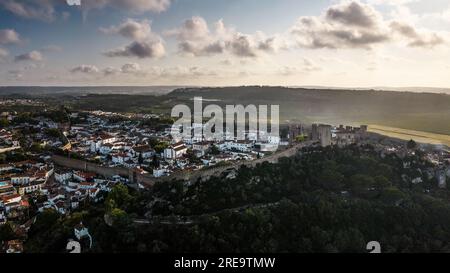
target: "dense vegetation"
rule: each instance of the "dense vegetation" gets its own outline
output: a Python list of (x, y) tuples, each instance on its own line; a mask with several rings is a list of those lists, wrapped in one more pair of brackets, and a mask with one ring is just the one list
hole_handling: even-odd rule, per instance
[[(95, 241), (91, 252), (315, 252), (365, 252), (366, 243), (373, 240), (380, 241), (383, 252), (450, 252), (450, 193), (445, 189), (439, 189), (434, 178), (430, 179), (417, 169), (425, 169), (429, 166), (419, 153), (401, 159), (394, 155), (381, 156), (370, 147), (351, 146), (346, 148), (309, 148), (291, 158), (284, 158), (277, 164), (264, 164), (253, 169), (243, 168), (233, 177), (214, 178), (189, 186), (181, 182), (175, 182), (158, 184), (149, 192), (134, 192), (122, 185), (114, 188), (104, 203), (93, 206), (84, 206), (79, 212), (67, 217), (59, 217), (54, 211), (48, 211), (40, 215), (30, 231), (30, 237), (26, 244), (26, 250), (34, 252), (51, 251), (55, 252), (64, 251), (67, 239), (73, 238), (73, 226), (82, 220), (89, 229)], [(406, 177), (412, 177), (423, 176), (423, 183), (413, 185)]]

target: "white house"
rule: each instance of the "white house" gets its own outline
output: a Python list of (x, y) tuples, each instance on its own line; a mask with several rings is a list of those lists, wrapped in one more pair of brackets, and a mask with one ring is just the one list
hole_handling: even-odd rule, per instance
[(268, 141), (268, 143), (276, 145), (279, 145), (281, 140), (279, 136), (273, 136), (269, 135), (267, 139)]
[(164, 150), (164, 158), (167, 159), (176, 159), (182, 157), (187, 152), (187, 148), (185, 144), (183, 142), (179, 142), (177, 143), (172, 145), (168, 148)]
[(96, 187), (96, 183), (86, 182), (81, 182), (80, 184), (79, 182), (79, 187), (80, 189), (84, 189), (87, 190), (92, 189)]
[(72, 172), (67, 170), (62, 170), (58, 171), (55, 171), (55, 180), (61, 183), (64, 183), (72, 178)]
[(29, 184), (30, 182), (30, 177), (27, 175), (17, 175), (12, 177), (11, 176), (11, 181), (14, 185), (18, 185)]
[(249, 141), (241, 140), (237, 141), (229, 141), (225, 142), (226, 146), (226, 148), (229, 150), (233, 150), (231, 149), (237, 150), (241, 152), (250, 152), (253, 146), (253, 142)]
[(14, 169), (14, 166), (9, 164), (1, 164), (0, 167), (0, 172), (9, 171)]
[(104, 154), (109, 154), (113, 149), (114, 145), (109, 143), (102, 145), (99, 149), (99, 151), (100, 153), (106, 155)]
[(166, 169), (162, 168), (158, 169), (153, 169), (153, 176), (156, 177), (161, 177), (165, 175), (166, 173)]
[(97, 201), (97, 196), (100, 192), (100, 189), (98, 188), (93, 188), (89, 189), (89, 197)]
[(78, 181), (83, 182), (87, 181), (88, 180), (92, 180), (95, 176), (95, 174), (93, 173), (88, 173), (80, 171), (75, 171), (73, 174), (73, 178)]
[(117, 154), (112, 156), (112, 162), (116, 164), (122, 164), (126, 161), (130, 159), (130, 157), (125, 153), (119, 153)]
[(89, 233), (88, 229), (84, 226), (82, 222), (79, 223), (81, 224), (79, 224), (74, 228), (74, 232), (75, 236), (78, 240), (80, 240), (85, 237), (88, 236), (90, 236)]
[(26, 185), (22, 185), (18, 187), (18, 190), (19, 194), (23, 195), (28, 194), (34, 192), (41, 191), (42, 187), (44, 186), (46, 181), (41, 179), (42, 180), (37, 180), (31, 183)]
[(207, 150), (209, 149), (211, 144), (208, 142), (197, 142), (199, 143), (194, 143), (192, 146), (193, 151), (195, 151), (202, 156), (206, 154)]
[(140, 145), (142, 146), (138, 146), (134, 147), (131, 149), (135, 156), (139, 156), (139, 154), (141, 155), (143, 159), (147, 159), (153, 157), (154, 153), (154, 150), (148, 145)]
[(22, 199), (22, 196), (19, 194), (11, 194), (13, 195), (4, 196), (2, 197), (2, 201), (5, 206), (9, 206), (7, 205), (15, 203), (20, 203)]

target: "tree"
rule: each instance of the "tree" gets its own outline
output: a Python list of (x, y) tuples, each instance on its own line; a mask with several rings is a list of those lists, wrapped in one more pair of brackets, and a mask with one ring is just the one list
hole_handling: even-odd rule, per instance
[(9, 126), (9, 121), (7, 119), (3, 118), (1, 119), (0, 120), (0, 128), (3, 128)]
[(354, 193), (358, 195), (367, 192), (368, 188), (374, 185), (376, 183), (375, 182), (373, 178), (367, 175), (359, 174), (357, 174), (350, 177), (350, 187), (353, 193)]
[(118, 208), (114, 208), (111, 212), (110, 214), (112, 218), (114, 225), (123, 226), (127, 224), (129, 220), (127, 213), (123, 210)]
[(378, 190), (380, 190), (388, 187), (392, 185), (391, 184), (389, 180), (385, 177), (381, 175), (379, 175), (375, 177), (375, 185)]
[(159, 168), (160, 164), (160, 163), (156, 154), (153, 157), (152, 161), (150, 165), (151, 168)]
[(212, 145), (209, 150), (210, 154), (215, 155), (216, 155), (220, 154), (220, 150), (216, 147), (218, 146)]
[(108, 195), (106, 202), (111, 205), (109, 209), (112, 210), (115, 208), (119, 208), (123, 209), (128, 207), (132, 198), (132, 197), (129, 193), (128, 189), (125, 185), (121, 184), (116, 184), (118, 185), (114, 186), (110, 193)]
[(141, 164), (143, 163), (143, 158), (142, 153), (139, 153), (138, 159), (138, 163)]
[(164, 150), (165, 149), (169, 146), (169, 144), (165, 142), (159, 142), (158, 144), (154, 146), (155, 151), (158, 153), (162, 153)]
[(16, 236), (12, 228), (10, 223), (9, 222), (5, 224), (0, 226), (0, 243), (15, 239)]
[(192, 163), (200, 163), (201, 161), (196, 155), (193, 150), (189, 149), (188, 149), (185, 155), (186, 158)]
[(407, 148), (411, 150), (416, 149), (417, 145), (417, 144), (414, 140), (410, 139), (412, 140), (408, 141), (407, 146)]
[(403, 199), (406, 195), (396, 187), (388, 187), (382, 191), (381, 198), (384, 202), (392, 204), (394, 204), (399, 201)]
[(296, 135), (295, 141), (298, 142), (304, 142), (306, 140), (306, 136), (304, 135), (298, 135), (297, 137)]

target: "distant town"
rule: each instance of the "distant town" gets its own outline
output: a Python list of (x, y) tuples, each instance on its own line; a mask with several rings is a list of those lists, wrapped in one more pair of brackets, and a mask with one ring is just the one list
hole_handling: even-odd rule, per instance
[[(23, 243), (38, 214), (48, 209), (54, 210), (63, 215), (68, 215), (77, 210), (81, 204), (102, 202), (115, 185), (122, 184), (137, 190), (144, 191), (157, 183), (177, 179), (189, 184), (197, 178), (226, 173), (232, 177), (234, 169), (242, 165), (250, 165), (266, 161), (275, 163), (280, 157), (292, 155), (304, 147), (315, 146), (340, 146), (372, 144), (380, 155), (395, 154), (403, 159), (419, 150), (431, 165), (427, 168), (414, 170), (415, 176), (403, 174), (404, 182), (415, 184), (421, 183), (426, 179), (435, 178), (440, 188), (445, 188), (450, 178), (450, 154), (448, 150), (429, 145), (422, 145), (412, 141), (406, 142), (368, 132), (366, 124), (356, 127), (341, 125), (335, 126), (323, 124), (288, 124), (282, 128), (280, 137), (272, 137), (263, 143), (257, 140), (258, 131), (245, 131), (246, 140), (234, 140), (208, 141), (194, 138), (175, 140), (170, 136), (171, 124), (162, 122), (167, 118), (160, 114), (129, 114), (98, 111), (65, 112), (64, 118), (53, 118), (51, 113), (31, 116), (26, 113), (10, 112), (1, 112), (0, 150), (0, 225), (10, 224), (15, 234), (22, 239), (5, 242), (1, 250), (8, 253), (23, 253)], [(90, 235), (86, 228), (81, 223), (73, 227), (77, 239)], [(0, 104), (34, 105), (39, 103), (29, 100), (5, 101)], [(414, 162), (404, 160), (404, 168), (413, 168)], [(279, 148), (276, 152), (270, 149), (275, 145)], [(191, 130), (200, 125), (193, 123)]]

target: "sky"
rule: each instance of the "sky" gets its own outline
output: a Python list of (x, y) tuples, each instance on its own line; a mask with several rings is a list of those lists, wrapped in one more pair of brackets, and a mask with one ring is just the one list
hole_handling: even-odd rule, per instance
[(198, 85), (206, 86), (253, 85), (363, 87), (389, 86), (394, 87), (424, 86), (450, 88), (450, 1), (444, 0), (189, 0), (0, 0), (0, 85), (39, 85), (43, 86), (74, 85)]

